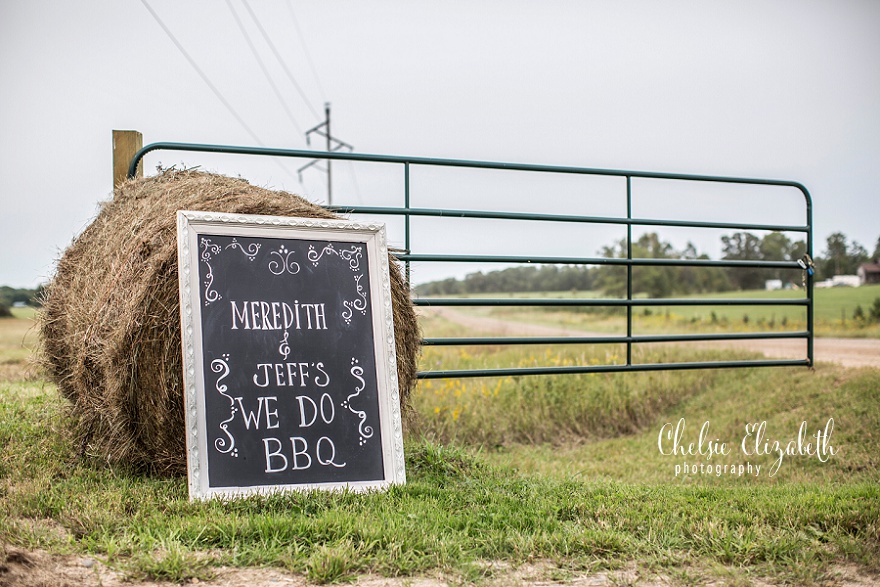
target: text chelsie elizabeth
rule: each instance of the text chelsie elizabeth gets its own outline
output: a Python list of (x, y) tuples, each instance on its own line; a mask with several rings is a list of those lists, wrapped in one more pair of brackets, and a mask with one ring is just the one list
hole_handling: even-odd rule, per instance
[(811, 432), (806, 421), (802, 422), (795, 436), (787, 440), (769, 439), (766, 421), (746, 423), (738, 448), (744, 457), (759, 457), (766, 462), (765, 456), (773, 460), (769, 465), (749, 462), (733, 464), (720, 464), (712, 461), (720, 457), (728, 457), (737, 450), (728, 443), (710, 434), (710, 423), (707, 419), (700, 428), (696, 439), (686, 439), (687, 427), (685, 418), (681, 418), (674, 426), (670, 421), (661, 427), (657, 442), (660, 455), (676, 458), (674, 469), (675, 477), (693, 475), (738, 476), (749, 475), (757, 477), (763, 472), (772, 478), (780, 469), (786, 457), (799, 457), (814, 458), (823, 464), (840, 452), (840, 447), (832, 446), (831, 440), (834, 424), (833, 418), (829, 418), (823, 428), (817, 428), (815, 432)]

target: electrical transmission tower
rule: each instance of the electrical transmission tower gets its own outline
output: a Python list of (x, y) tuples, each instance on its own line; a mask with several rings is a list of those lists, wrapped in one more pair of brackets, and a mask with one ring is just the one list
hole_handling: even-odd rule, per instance
[[(310, 129), (305, 133), (307, 144), (311, 145), (310, 138), (313, 133), (326, 138), (326, 148), (327, 152), (333, 152), (344, 148), (353, 151), (354, 147), (332, 136), (331, 131), (330, 102), (325, 103), (325, 121)], [(327, 193), (328, 205), (332, 205), (332, 173), (331, 160), (327, 159), (326, 162), (327, 186)], [(298, 169), (298, 173), (301, 183), (302, 179), (302, 172), (313, 165), (317, 165), (320, 160), (315, 159)]]

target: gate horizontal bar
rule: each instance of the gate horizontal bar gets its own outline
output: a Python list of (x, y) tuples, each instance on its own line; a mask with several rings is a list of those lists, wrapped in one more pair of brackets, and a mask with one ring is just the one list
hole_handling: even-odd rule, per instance
[(670, 370), (714, 369), (725, 368), (762, 367), (778, 367), (787, 366), (810, 367), (812, 362), (808, 359), (792, 359), (786, 360), (725, 361), (707, 362), (660, 363), (625, 365), (613, 365), (546, 367), (457, 370), (418, 372), (417, 379), (469, 378), (484, 377), (511, 377), (537, 375), (552, 375), (627, 372), (636, 372)]
[(354, 214), (415, 216), (460, 219), (488, 219), (557, 222), (593, 223), (598, 224), (661, 226), (728, 229), (792, 232), (807, 232), (810, 227), (798, 225), (781, 225), (683, 221), (637, 218), (630, 219), (619, 217), (603, 217), (511, 212), (417, 208), (404, 208), (353, 206), (332, 206), (327, 208), (334, 212)]
[(798, 339), (810, 337), (808, 331), (791, 331), (786, 332), (726, 333), (717, 333), (674, 335), (614, 336), (530, 337), (465, 337), (443, 338), (424, 338), (421, 343), (426, 346), (471, 346), (494, 345), (535, 345), (558, 344), (597, 344), (689, 342), (737, 340)]
[(634, 258), (634, 259), (619, 258), (519, 256), (465, 255), (430, 254), (403, 254), (394, 254), (400, 261), (419, 262), (480, 263), (506, 263), (596, 265), (640, 266), (684, 266), (774, 268), (801, 269), (798, 263), (793, 261), (731, 260)]
[(135, 154), (129, 167), (128, 178), (135, 178), (138, 164), (147, 153), (158, 150), (162, 150), (285, 157), (415, 165), (463, 167), (486, 169), (609, 176), (651, 179), (658, 179), (779, 186), (796, 188), (803, 194), (809, 207), (811, 200), (808, 190), (801, 183), (787, 180), (762, 179), (686, 174), (649, 172), (562, 166), (432, 158), (354, 153), (270, 148), (171, 142), (156, 142), (145, 146)]
[(809, 306), (810, 299), (803, 298), (778, 299), (726, 298), (702, 298), (698, 299), (666, 298), (642, 298), (630, 300), (622, 299), (583, 298), (579, 299), (569, 298), (554, 299), (542, 298), (413, 298), (413, 305), (426, 307), (455, 306), (467, 307), (478, 306), (523, 306), (527, 307), (550, 306), (597, 307), (610, 306), (636, 306), (640, 307), (649, 306)]

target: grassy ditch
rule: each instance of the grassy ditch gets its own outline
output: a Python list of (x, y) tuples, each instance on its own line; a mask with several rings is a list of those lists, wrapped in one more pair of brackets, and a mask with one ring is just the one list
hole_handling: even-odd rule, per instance
[[(315, 583), (345, 582), (367, 573), (391, 577), (434, 576), (456, 584), (502, 581), (509, 568), (541, 561), (547, 568), (541, 580), (558, 580), (592, 572), (635, 566), (642, 576), (661, 575), (672, 584), (692, 585), (712, 580), (809, 584), (834, 583), (834, 567), (849, 566), (877, 579), (880, 544), (880, 435), (880, 371), (821, 366), (816, 370), (768, 369), (521, 379), (422, 384), (413, 397), (420, 414), (406, 441), (407, 484), (383, 493), (296, 493), (229, 502), (189, 503), (185, 479), (153, 478), (77, 458), (62, 400), (53, 386), (27, 373), (25, 357), (17, 353), (26, 324), (0, 325), (0, 356), (7, 366), (0, 383), (0, 539), (5, 547), (89, 556), (135, 580), (208, 580), (220, 565), (238, 567), (270, 566), (303, 575)], [(832, 444), (840, 450), (825, 462), (803, 456), (787, 458), (774, 476), (674, 475), (675, 458), (659, 455), (656, 438), (664, 423), (686, 418), (691, 438), (708, 419), (714, 437), (738, 443), (744, 422), (767, 421), (768, 437), (790, 439), (805, 419), (812, 429), (834, 418)], [(500, 350), (489, 348), (441, 358), (452, 368), (473, 364)], [(552, 361), (591, 360), (591, 355), (567, 355), (567, 349), (550, 350)], [(712, 458), (711, 464), (740, 465), (748, 458), (740, 454)], [(748, 459), (768, 467), (771, 454)]]

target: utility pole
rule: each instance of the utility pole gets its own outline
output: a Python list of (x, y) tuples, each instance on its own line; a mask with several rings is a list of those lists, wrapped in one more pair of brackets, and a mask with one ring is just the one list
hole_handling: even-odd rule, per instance
[[(328, 101), (325, 106), (326, 151), (331, 152), (331, 142), (330, 105)], [(328, 205), (332, 205), (332, 175), (331, 168), (332, 160), (326, 160), (327, 174)]]
[[(332, 136), (331, 131), (330, 103), (328, 101), (325, 105), (325, 121), (308, 130), (305, 134), (307, 143), (310, 145), (310, 137), (312, 133), (326, 137), (326, 152), (333, 152), (345, 148), (353, 152), (354, 147)], [(327, 191), (328, 205), (332, 205), (332, 171), (331, 160), (327, 158), (326, 162), (327, 184)], [(302, 171), (316, 164), (320, 161), (316, 158), (298, 169), (298, 174), (301, 182), (302, 180)]]

